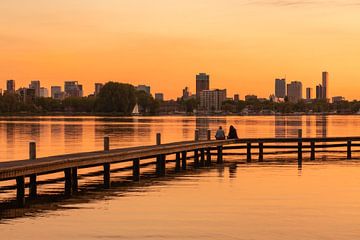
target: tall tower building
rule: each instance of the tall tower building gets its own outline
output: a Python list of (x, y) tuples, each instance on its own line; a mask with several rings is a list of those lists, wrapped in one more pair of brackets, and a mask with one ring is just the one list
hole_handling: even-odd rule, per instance
[(275, 97), (280, 98), (285, 98), (286, 94), (286, 79), (275, 79)]
[(292, 81), (291, 83), (287, 85), (287, 95), (290, 102), (296, 103), (302, 100), (302, 93), (303, 95), (302, 88), (302, 83), (298, 81)]
[(312, 95), (313, 89), (309, 87), (307, 88), (306, 89), (306, 100), (310, 100), (314, 97)]
[(329, 76), (328, 72), (323, 72), (322, 75), (322, 99), (327, 100), (329, 99), (328, 91), (329, 85)]
[(31, 82), (29, 86), (30, 89), (34, 89), (35, 91), (35, 97), (40, 97), (40, 90), (41, 86), (40, 85), (40, 81), (38, 80), (35, 80), (31, 81)]
[(205, 90), (209, 90), (209, 84), (210, 76), (205, 73), (198, 73), (200, 74), (196, 75), (196, 97), (199, 98), (200, 96), (200, 92)]
[(7, 93), (14, 93), (15, 91), (15, 80), (7, 80), (7, 87), (6, 89)]

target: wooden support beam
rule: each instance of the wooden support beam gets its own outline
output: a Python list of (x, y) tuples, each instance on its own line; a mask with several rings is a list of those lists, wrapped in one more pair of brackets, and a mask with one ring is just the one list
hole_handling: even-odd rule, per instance
[(195, 150), (194, 151), (194, 167), (197, 168), (199, 167), (199, 150), (197, 149)]
[(111, 186), (111, 177), (110, 173), (111, 169), (110, 170), (110, 165), (109, 163), (105, 163), (103, 166), (103, 175), (104, 187), (105, 189), (109, 189)]
[(303, 161), (302, 154), (302, 149), (303, 151), (302, 147), (303, 143), (302, 145), (302, 129), (299, 129), (298, 132), (298, 165), (299, 167), (302, 166), (302, 159)]
[(17, 202), (17, 203), (19, 207), (23, 207), (25, 204), (25, 180), (24, 176), (20, 176), (16, 178), (17, 196), (16, 194)]
[(211, 166), (211, 149), (209, 148), (207, 148), (206, 153), (206, 164), (207, 166)]
[(217, 164), (223, 164), (223, 150), (222, 146), (218, 146), (217, 149)]
[(166, 174), (166, 155), (164, 154), (162, 155), (160, 155), (160, 164), (159, 169), (158, 176), (165, 176)]
[(184, 151), (182, 153), (182, 170), (186, 170), (187, 168), (187, 153), (188, 152)]
[(134, 160), (133, 158), (133, 181), (140, 181), (140, 160), (139, 158), (135, 158)]
[(352, 159), (352, 142), (353, 141), (349, 140), (347, 142), (347, 159), (350, 159), (348, 160)]
[(205, 166), (205, 149), (201, 148), (203, 149), (200, 149), (200, 166), (203, 167)]
[(311, 143), (311, 153), (310, 160), (313, 161), (316, 159), (315, 150), (316, 144), (315, 146), (315, 141), (311, 141), (310, 145)]
[(259, 144), (259, 160), (258, 158), (259, 162), (263, 162), (263, 151), (264, 147), (263, 149), (263, 144), (261, 141)]
[(68, 169), (64, 169), (65, 181), (65, 191), (64, 191), (66, 196), (71, 196), (72, 194), (72, 168), (66, 168)]
[(72, 192), (74, 193), (78, 192), (78, 168), (76, 167), (74, 167), (71, 169), (72, 173), (71, 171), (72, 177)]
[[(32, 174), (31, 176), (30, 174), (29, 189), (29, 195), (31, 199), (35, 199), (37, 196), (37, 176), (36, 174)], [(31, 141), (29, 144), (29, 160), (36, 160), (36, 143), (35, 141)]]
[(252, 160), (251, 149), (252, 147), (250, 142), (248, 142), (247, 145), (247, 161), (249, 164)]
[(180, 171), (181, 167), (181, 159), (180, 152), (177, 152), (176, 155), (175, 171), (178, 172)]

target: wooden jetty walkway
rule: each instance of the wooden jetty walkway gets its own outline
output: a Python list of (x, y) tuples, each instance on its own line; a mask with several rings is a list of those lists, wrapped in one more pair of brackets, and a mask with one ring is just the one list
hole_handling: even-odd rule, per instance
[[(156, 174), (160, 177), (166, 175), (166, 164), (171, 160), (167, 160), (167, 156), (171, 155), (175, 155), (175, 171), (185, 171), (188, 167), (188, 160), (193, 159), (191, 166), (195, 168), (209, 166), (213, 163), (212, 156), (216, 157), (215, 164), (220, 164), (224, 163), (223, 156), (230, 155), (241, 155), (239, 151), (243, 149), (247, 162), (255, 161), (254, 156), (257, 156), (257, 162), (264, 162), (264, 155), (271, 154), (277, 154), (281, 152), (266, 152), (267, 149), (286, 150), (281, 153), (297, 153), (298, 166), (302, 166), (304, 153), (310, 153), (309, 160), (316, 160), (316, 153), (323, 151), (325, 149), (344, 149), (346, 159), (353, 159), (352, 154), (360, 151), (354, 149), (360, 146), (360, 137), (339, 137), (317, 138), (302, 138), (302, 132), (300, 129), (298, 138), (248, 138), (232, 140), (212, 140), (210, 130), (207, 131), (207, 140), (199, 140), (199, 131), (195, 130), (195, 141), (178, 142), (165, 144), (161, 144), (161, 135), (157, 133), (156, 140), (156, 145), (118, 149), (110, 149), (110, 140), (108, 136), (104, 137), (104, 151), (98, 151), (63, 155), (40, 158), (36, 158), (36, 142), (29, 142), (29, 159), (16, 161), (0, 162), (0, 181), (16, 180), (17, 203), (22, 207), (25, 203), (25, 178), (29, 178), (29, 198), (37, 198), (37, 176), (42, 175), (59, 172), (64, 172), (65, 180), (64, 186), (66, 195), (70, 195), (78, 190), (78, 169), (99, 166), (103, 166), (103, 180), (105, 188), (110, 188), (111, 182), (111, 165), (117, 163), (128, 163), (132, 170), (132, 177), (134, 181), (140, 181), (140, 168), (146, 166), (141, 160), (150, 159), (157, 159), (153, 163), (156, 167)], [(237, 150), (237, 153), (225, 153), (229, 150)]]

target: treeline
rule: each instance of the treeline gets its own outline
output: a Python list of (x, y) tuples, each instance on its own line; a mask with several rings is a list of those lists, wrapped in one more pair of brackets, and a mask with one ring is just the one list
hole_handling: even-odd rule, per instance
[(57, 100), (50, 98), (36, 98), (32, 100), (23, 101), (22, 97), (17, 94), (5, 94), (0, 97), (0, 113), (5, 114), (25, 112), (26, 113), (51, 113), (58, 112), (81, 113), (111, 113), (123, 115), (127, 115), (131, 114), (137, 102), (141, 111), (146, 114), (155, 114), (159, 104), (154, 99), (152, 96), (143, 91), (137, 91), (133, 85), (113, 82), (107, 82), (101, 90), (99, 96), (79, 97), (69, 97), (62, 100)]
[(350, 114), (359, 112), (360, 108), (360, 101), (342, 101), (334, 103), (330, 103), (326, 101), (320, 100), (316, 100), (311, 102), (301, 101), (297, 103), (286, 102), (276, 103), (278, 102), (254, 100), (250, 101), (232, 101), (230, 100), (223, 103), (222, 110), (226, 112), (236, 113), (240, 113), (246, 111), (257, 113), (264, 112), (272, 112), (285, 114), (292, 113), (300, 112), (305, 113), (325, 113), (334, 112), (339, 113)]

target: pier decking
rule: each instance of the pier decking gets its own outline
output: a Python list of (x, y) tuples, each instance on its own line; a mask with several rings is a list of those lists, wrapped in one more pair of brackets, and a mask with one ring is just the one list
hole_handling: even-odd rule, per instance
[[(117, 149), (110, 149), (110, 141), (109, 137), (104, 137), (104, 151), (98, 151), (63, 155), (41, 158), (36, 158), (36, 142), (30, 142), (29, 147), (29, 159), (16, 161), (0, 162), (0, 181), (11, 180), (16, 180), (17, 196), (18, 204), (21, 206), (25, 204), (25, 178), (29, 176), (29, 198), (36, 198), (37, 194), (37, 176), (47, 174), (58, 172), (64, 172), (65, 180), (65, 194), (70, 195), (78, 190), (78, 169), (99, 166), (103, 166), (103, 179), (105, 188), (111, 188), (111, 165), (117, 163), (129, 163), (132, 169), (132, 177), (134, 181), (139, 181), (142, 164), (142, 160), (152, 158), (157, 160), (153, 163), (156, 165), (156, 175), (160, 177), (166, 175), (166, 163), (170, 161), (165, 158), (169, 155), (175, 155), (175, 171), (183, 171), (187, 169), (188, 159), (194, 159), (191, 165), (195, 168), (212, 165), (212, 155), (217, 156), (215, 161), (218, 165), (223, 163), (223, 157), (227, 155), (239, 155), (244, 154), (248, 163), (255, 160), (254, 156), (258, 156), (256, 161), (263, 162), (265, 155), (273, 155), (283, 153), (289, 154), (296, 153), (298, 165), (302, 167), (303, 157), (305, 153), (309, 153), (309, 160), (315, 160), (317, 153), (325, 149), (339, 149), (346, 154), (345, 159), (353, 159), (353, 152), (359, 152), (355, 148), (360, 147), (360, 137), (340, 137), (318, 138), (302, 138), (302, 133), (300, 129), (298, 138), (251, 138), (231, 140), (211, 140), (211, 132), (207, 131), (207, 140), (199, 140), (199, 133), (197, 129), (195, 132), (195, 141), (190, 141), (161, 144), (161, 135), (157, 134), (156, 141), (156, 145)], [(274, 149), (279, 150), (276, 152), (267, 152), (268, 149)], [(229, 150), (236, 150), (237, 152), (228, 153)], [(242, 148), (246, 153), (239, 153)]]

